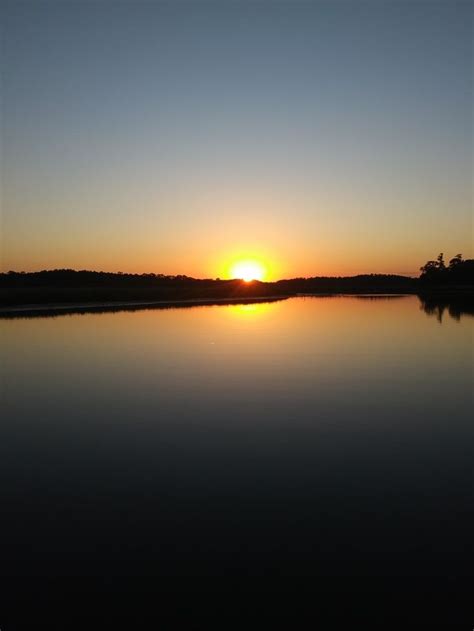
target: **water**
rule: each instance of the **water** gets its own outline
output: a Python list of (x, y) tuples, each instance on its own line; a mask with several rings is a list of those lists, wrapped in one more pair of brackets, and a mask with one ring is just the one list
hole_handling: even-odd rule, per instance
[(0, 320), (2, 355), (2, 421), (0, 429), (1, 576), (127, 575), (280, 577), (345, 576), (371, 577), (466, 576), (472, 574), (473, 487), (472, 464), (472, 339), (474, 320), (471, 315), (428, 308), (415, 296), (375, 298), (356, 297), (297, 298), (269, 303)]

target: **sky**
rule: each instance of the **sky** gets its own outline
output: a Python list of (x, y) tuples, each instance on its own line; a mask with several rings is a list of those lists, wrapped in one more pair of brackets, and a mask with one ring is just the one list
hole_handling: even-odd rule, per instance
[(473, 256), (473, 3), (398, 0), (298, 1), (141, 2), (96, 1), (16, 2), (2, 3), (1, 80), (1, 270), (67, 268), (174, 274), (211, 278), (229, 276), (233, 264), (240, 259), (257, 259), (266, 267), (268, 279), (375, 272), (417, 275), (420, 265), (439, 254)]

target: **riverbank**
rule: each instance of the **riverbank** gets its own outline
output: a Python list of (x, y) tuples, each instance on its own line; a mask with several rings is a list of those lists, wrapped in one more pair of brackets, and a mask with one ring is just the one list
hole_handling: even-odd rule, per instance
[(427, 313), (440, 312), (447, 308), (454, 316), (465, 314), (474, 315), (474, 292), (430, 292), (416, 293), (410, 292), (400, 293), (386, 292), (319, 292), (246, 297), (208, 298), (198, 298), (171, 300), (111, 301), (105, 301), (66, 303), (50, 303), (11, 305), (0, 308), (0, 319), (40, 317), (52, 317), (65, 315), (158, 309), (179, 309), (199, 306), (228, 305), (263, 303), (270, 303), (285, 300), (296, 297), (304, 298), (345, 297), (353, 297), (371, 299), (380, 299), (401, 298), (406, 296), (415, 295), (419, 298), (421, 306)]
[(140, 301), (79, 303), (75, 304), (37, 304), (10, 306), (0, 308), (0, 318), (17, 317), (28, 317), (38, 315), (54, 315), (83, 313), (125, 311), (132, 311), (146, 309), (163, 309), (232, 304), (247, 304), (267, 302), (274, 302), (287, 299), (292, 296), (269, 296), (246, 298), (210, 298), (174, 300)]
[(0, 307), (16, 308), (43, 305), (46, 309), (53, 305), (98, 305), (138, 303), (142, 304), (181, 301), (240, 300), (280, 297), (299, 294), (376, 293), (414, 293), (418, 287), (417, 279), (399, 276), (374, 274), (349, 277), (321, 277), (286, 279), (272, 282), (212, 279), (198, 279), (182, 276), (166, 276), (150, 274), (139, 275), (67, 270), (54, 270), (34, 273), (16, 273), (0, 274)]
[(472, 285), (422, 283), (419, 279), (397, 275), (369, 274), (350, 277), (320, 277), (287, 279), (272, 282), (212, 279), (199, 279), (183, 276), (167, 276), (151, 274), (128, 274), (66, 270), (54, 270), (41, 272), (0, 274), (0, 317), (13, 317), (108, 311), (182, 307), (200, 305), (227, 304), (282, 300), (292, 296), (324, 296), (337, 295), (382, 296), (418, 295), (422, 301), (429, 303), (462, 303), (459, 308), (463, 311), (465, 302), (471, 312), (474, 293)]

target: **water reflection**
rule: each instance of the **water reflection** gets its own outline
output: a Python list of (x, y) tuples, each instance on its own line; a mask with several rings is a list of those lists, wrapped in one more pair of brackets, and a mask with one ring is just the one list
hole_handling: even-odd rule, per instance
[(135, 302), (131, 303), (92, 304), (39, 307), (20, 306), (15, 308), (8, 307), (0, 311), (0, 319), (35, 318), (55, 318), (59, 316), (81, 315), (91, 313), (99, 314), (153, 310), (188, 309), (198, 307), (210, 307), (216, 305), (223, 306), (228, 304), (243, 307), (253, 305), (261, 305), (284, 300), (288, 297), (264, 297), (266, 298), (212, 299), (185, 300), (168, 302), (164, 301), (139, 303)]
[(376, 301), (391, 300), (395, 300), (405, 298), (407, 294), (376, 294), (378, 295), (370, 294), (358, 294), (353, 296), (360, 300)]
[(452, 295), (444, 296), (427, 294), (419, 296), (420, 302), (420, 308), (429, 316), (436, 317), (439, 323), (443, 323), (443, 318), (446, 313), (454, 320), (459, 321), (463, 315), (474, 316), (474, 296), (466, 293), (462, 295)]
[(273, 307), (273, 303), (263, 302), (258, 303), (253, 303), (229, 305), (222, 309), (222, 315), (225, 317), (229, 317), (233, 319), (237, 319), (243, 322), (251, 323), (258, 320), (271, 318), (274, 311)]
[[(224, 312), (233, 317), (249, 318), (270, 313), (270, 308), (272, 304), (288, 300), (288, 297), (273, 297), (275, 298), (254, 299), (256, 298), (232, 300), (225, 299), (217, 300), (147, 303), (140, 304), (76, 305), (56, 307), (40, 308), (19, 307), (15, 310), (8, 309), (0, 312), (0, 320), (40, 318), (54, 318), (66, 316), (128, 312), (149, 311), (180, 310), (217, 306), (228, 307)], [(474, 316), (474, 296), (467, 294), (457, 294), (443, 295), (424, 294), (418, 296), (420, 303), (420, 307), (427, 315), (436, 317), (439, 323), (443, 323), (443, 317), (446, 313), (455, 320), (459, 321), (463, 315)], [(308, 294), (299, 298), (302, 302), (306, 300), (331, 301), (344, 298), (349, 306), (349, 300), (372, 302), (395, 302), (411, 296), (404, 294), (313, 295)]]
[[(248, 318), (269, 314), (271, 305), (288, 300), (287, 296), (261, 299), (252, 298), (241, 300), (194, 300), (179, 302), (174, 302), (116, 304), (82, 305), (64, 305), (55, 308), (27, 307), (20, 307), (15, 310), (7, 309), (0, 312), (0, 320), (40, 318), (53, 318), (79, 315), (147, 311), (179, 310), (218, 306), (227, 307), (223, 312), (233, 317)], [(435, 317), (442, 324), (445, 313), (458, 322), (463, 315), (474, 316), (474, 296), (467, 294), (457, 295), (453, 294), (445, 296), (427, 294), (429, 295), (419, 295), (420, 307), (427, 315)], [(307, 300), (331, 301), (341, 299), (371, 302), (393, 302), (408, 298), (407, 294), (348, 294), (346, 295), (336, 295), (316, 296), (306, 295), (299, 298), (300, 302)]]
[(466, 553), (472, 541), (472, 456), (467, 446), (472, 444), (472, 318), (443, 318), (443, 326), (425, 315), (416, 296), (368, 298), (343, 296), (295, 298), (265, 304), (208, 306), (85, 314), (60, 317), (0, 320), (2, 404), (0, 436), (1, 575), (69, 575), (254, 576), (468, 576), (474, 560)]

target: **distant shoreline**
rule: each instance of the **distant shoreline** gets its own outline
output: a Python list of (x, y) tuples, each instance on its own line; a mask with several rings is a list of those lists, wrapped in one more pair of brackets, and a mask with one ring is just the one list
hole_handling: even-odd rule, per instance
[(196, 279), (185, 276), (168, 276), (152, 274), (130, 274), (67, 270), (47, 270), (31, 273), (8, 272), (0, 275), (0, 318), (110, 311), (169, 308), (261, 302), (271, 302), (297, 296), (386, 296), (419, 295), (421, 299), (472, 302), (474, 282), (469, 275), (470, 260), (457, 264), (459, 269), (466, 271), (465, 278), (461, 275), (458, 282), (447, 282), (447, 278), (440, 283), (423, 282), (415, 278), (383, 274), (368, 274), (351, 277), (323, 277), (297, 278), (272, 282), (212, 279)]
[(203, 306), (269, 303), (284, 301), (291, 298), (332, 297), (385, 298), (398, 298), (412, 296), (416, 296), (423, 302), (439, 305), (452, 303), (461, 305), (462, 312), (473, 314), (474, 291), (470, 288), (442, 290), (433, 289), (426, 291), (392, 291), (388, 290), (368, 291), (346, 291), (300, 292), (277, 295), (259, 296), (210, 297), (179, 299), (102, 301), (60, 302), (19, 304), (0, 307), (0, 319), (9, 319), (39, 317), (52, 317), (64, 315), (122, 312), (126, 311), (130, 312), (142, 310), (184, 308)]
[(202, 306), (262, 303), (267, 303), (281, 301), (297, 297), (333, 297), (342, 296), (381, 297), (400, 297), (414, 295), (413, 293), (399, 292), (386, 292), (331, 292), (301, 293), (282, 295), (246, 297), (211, 298), (200, 298), (169, 300), (139, 301), (104, 301), (73, 303), (55, 303), (15, 305), (0, 308), (0, 318), (20, 316), (39, 315), (46, 315), (103, 312), (144, 310), (152, 308), (164, 308)]
[(245, 304), (261, 302), (274, 302), (292, 297), (291, 295), (275, 296), (267, 296), (244, 298), (239, 297), (233, 298), (213, 298), (166, 300), (144, 301), (113, 301), (95, 302), (89, 303), (85, 302), (72, 304), (68, 303), (52, 304), (40, 304), (20, 305), (4, 307), (0, 307), (0, 318), (3, 316), (35, 314), (44, 312), (51, 313), (75, 313), (100, 311), (129, 310), (137, 310), (151, 308), (155, 307), (170, 308), (174, 306), (192, 306), (221, 304)]

